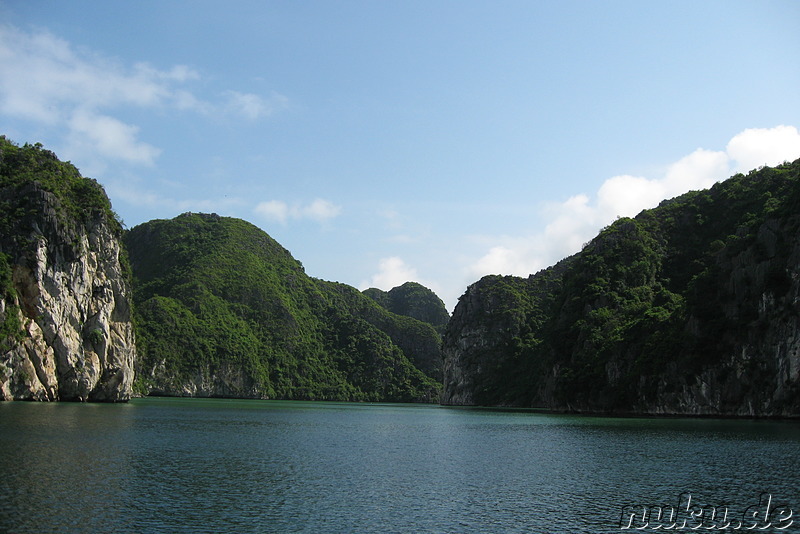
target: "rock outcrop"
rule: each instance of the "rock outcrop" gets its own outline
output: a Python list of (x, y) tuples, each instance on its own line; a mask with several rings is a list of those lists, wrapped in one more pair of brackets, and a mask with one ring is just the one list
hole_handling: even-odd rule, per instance
[(530, 401), (529, 378), (531, 361), (524, 362), (523, 347), (515, 345), (515, 340), (532, 340), (532, 329), (542, 324), (551, 307), (550, 296), (560, 288), (562, 275), (572, 259), (567, 259), (552, 267), (527, 278), (490, 275), (469, 286), (458, 302), (443, 339), (443, 370), (444, 384), (441, 402), (448, 405), (528, 405)]
[[(134, 333), (129, 302), (129, 283), (121, 262), (120, 229), (109, 218), (108, 211), (87, 206), (80, 212), (66, 209), (64, 200), (38, 183), (35, 165), (26, 179), (6, 179), (0, 190), (0, 203), (3, 213), (0, 230), (0, 273), (4, 273), (0, 295), (0, 324), (3, 328), (0, 343), (0, 400), (85, 401), (127, 401), (131, 395), (135, 354)], [(99, 185), (90, 180), (72, 176), (78, 186), (106, 198)], [(27, 146), (34, 159), (55, 160), (53, 153)], [(9, 150), (21, 151), (3, 141), (4, 172), (9, 172)]]

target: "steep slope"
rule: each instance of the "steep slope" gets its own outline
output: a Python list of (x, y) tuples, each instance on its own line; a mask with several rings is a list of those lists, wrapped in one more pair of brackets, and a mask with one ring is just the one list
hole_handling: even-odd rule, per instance
[(738, 175), (707, 190), (688, 193), (629, 219), (620, 219), (600, 233), (584, 250), (554, 267), (525, 279), (510, 277), (487, 277), (469, 287), (460, 300), (444, 337), (445, 369), (443, 403), (457, 404), (513, 405), (590, 412), (738, 415), (759, 416), (800, 416), (800, 167), (800, 161)]
[(438, 332), (442, 334), (450, 317), (444, 304), (438, 296), (431, 290), (416, 282), (408, 282), (396, 287), (386, 292), (376, 288), (370, 288), (362, 292), (391, 312), (396, 314), (410, 317), (429, 324)]
[(141, 393), (181, 395), (300, 399), (410, 401), (435, 400), (440, 386), (411, 363), (416, 357), (413, 348), (392, 340), (397, 338), (375, 326), (381, 322), (398, 323), (388, 313), (354, 289), (310, 278), (290, 253), (257, 227), (241, 220), (203, 214), (185, 214), (174, 219), (148, 222), (129, 231), (125, 237), (134, 273), (140, 348), (137, 387)]
[[(391, 315), (371, 313), (367, 314), (373, 318), (370, 322), (390, 335), (395, 342), (405, 350), (415, 355), (413, 359), (414, 364), (428, 375), (440, 381), (442, 377), (442, 367), (441, 336), (449, 319), (449, 315), (441, 299), (431, 290), (416, 282), (407, 282), (386, 292), (376, 288), (365, 289), (362, 293), (391, 313)], [(417, 324), (417, 321), (426, 324)], [(430, 325), (429, 329), (424, 325)]]
[(121, 227), (102, 188), (92, 180), (83, 178), (71, 164), (60, 162), (55, 155), (38, 145), (19, 147), (0, 136), (0, 399), (124, 401), (130, 398), (135, 354), (134, 335), (128, 298), (129, 284), (120, 246)]

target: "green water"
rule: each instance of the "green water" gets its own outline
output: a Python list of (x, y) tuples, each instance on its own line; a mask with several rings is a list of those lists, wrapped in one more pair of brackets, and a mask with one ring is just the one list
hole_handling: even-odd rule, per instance
[(678, 505), (682, 492), (704, 506), (724, 506), (739, 517), (765, 493), (797, 513), (785, 530), (757, 530), (761, 532), (800, 532), (800, 424), (796, 422), (677, 419), (600, 418), (430, 406), (148, 398), (121, 405), (0, 403), (0, 532), (25, 533), (58, 532), (167, 532), (186, 533), (209, 532), (453, 532), (619, 532), (623, 506)]

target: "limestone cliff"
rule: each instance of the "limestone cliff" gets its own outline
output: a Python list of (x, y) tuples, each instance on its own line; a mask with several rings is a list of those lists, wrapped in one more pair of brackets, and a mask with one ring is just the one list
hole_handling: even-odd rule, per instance
[(58, 161), (52, 153), (35, 146), (17, 147), (3, 138), (0, 148), (0, 326), (0, 400), (126, 401), (130, 398), (135, 354), (134, 334), (129, 303), (129, 283), (121, 263), (120, 230), (103, 191), (96, 182), (81, 177), (71, 165)]
[(443, 339), (443, 368), (444, 383), (442, 403), (452, 405), (516, 405), (527, 406), (531, 402), (529, 389), (531, 368), (536, 359), (526, 359), (522, 345), (525, 341), (537, 344), (533, 331), (542, 325), (551, 307), (551, 295), (561, 286), (561, 277), (572, 259), (567, 259), (552, 267), (527, 278), (490, 275), (469, 286), (458, 302)]
[(621, 219), (605, 229), (578, 254), (528, 278), (489, 276), (473, 284), (460, 299), (444, 337), (444, 404), (512, 405), (577, 412), (754, 416), (800, 416), (800, 165), (800, 161), (738, 175), (707, 190), (689, 193), (643, 212), (633, 219)]

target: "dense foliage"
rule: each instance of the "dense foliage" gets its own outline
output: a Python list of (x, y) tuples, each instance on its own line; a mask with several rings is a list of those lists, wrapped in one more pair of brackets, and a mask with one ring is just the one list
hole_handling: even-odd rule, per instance
[[(794, 325), (800, 311), (794, 297), (793, 280), (799, 279), (800, 221), (800, 160), (793, 163), (737, 175), (706, 190), (687, 193), (631, 218), (621, 218), (598, 234), (582, 251), (556, 267), (525, 279), (510, 277), (488, 277), (471, 286), (461, 301), (470, 300), (472, 312), (460, 303), (445, 337), (445, 351), (454, 351), (461, 335), (478, 327), (490, 341), (471, 351), (462, 366), (472, 366), (472, 397), (478, 404), (545, 405), (607, 411), (629, 411), (694, 382), (703, 370), (719, 368), (752, 339), (759, 339), (780, 320)], [(740, 369), (745, 385), (722, 394), (731, 406), (767, 387), (767, 379), (775, 374), (768, 354), (748, 355), (746, 369)], [(800, 402), (800, 392), (793, 391), (785, 402)]]
[[(260, 230), (243, 221), (208, 215), (187, 214), (172, 221), (153, 221), (125, 233), (99, 183), (83, 177), (71, 163), (62, 161), (39, 144), (19, 146), (0, 136), (0, 346), (22, 334), (11, 269), (36, 240), (49, 237), (36, 234), (44, 219), (58, 236), (51, 236), (56, 255), (79, 259), (83, 229), (101, 219), (110, 223), (113, 232), (124, 238), (133, 257), (139, 361), (137, 386), (139, 393), (187, 394), (279, 398), (418, 401), (438, 399), (441, 364), (440, 338), (430, 325), (388, 312), (355, 289), (310, 278), (286, 250)], [(128, 275), (132, 274), (124, 246), (120, 258)]]
[(400, 286), (393, 288), (387, 292), (376, 288), (369, 288), (363, 293), (394, 314), (406, 316), (425, 322), (433, 326), (435, 330), (441, 334), (449, 321), (449, 314), (443, 302), (433, 291), (416, 282), (406, 282)]
[(125, 238), (134, 271), (139, 359), (137, 385), (141, 392), (181, 393), (184, 384), (208, 383), (207, 394), (294, 399), (380, 400), (403, 401), (436, 400), (439, 383), (412, 364), (422, 353), (403, 340), (417, 329), (430, 330), (429, 326), (409, 318), (392, 315), (351, 287), (308, 278), (299, 262), (264, 232), (245, 221), (204, 214), (185, 214), (172, 220), (150, 221), (131, 230)]
[(18, 308), (15, 304), (15, 292), (12, 279), (12, 273), (8, 256), (0, 251), (0, 352), (4, 349), (10, 339), (19, 338), (22, 334), (21, 326), (18, 312)]
[(54, 153), (43, 148), (40, 143), (19, 146), (0, 135), (0, 188), (6, 192), (0, 197), (0, 232), (11, 232), (10, 224), (26, 215), (25, 209), (35, 209), (35, 207), (16, 206), (12, 211), (10, 203), (18, 190), (32, 183), (36, 183), (45, 191), (52, 193), (58, 200), (62, 211), (60, 215), (64, 221), (75, 220), (85, 222), (91, 217), (104, 214), (117, 230), (121, 229), (121, 225), (102, 187), (93, 179), (82, 177), (79, 171), (71, 163), (60, 161)]
[[(393, 342), (407, 355), (414, 365), (430, 377), (434, 377), (437, 381), (441, 381), (441, 336), (431, 323), (418, 319), (406, 314), (400, 314), (390, 311), (348, 285), (319, 281), (327, 290), (329, 295), (335, 295), (336, 306), (345, 310), (350, 314), (360, 317), (389, 336)], [(441, 302), (434, 294), (436, 300)]]

